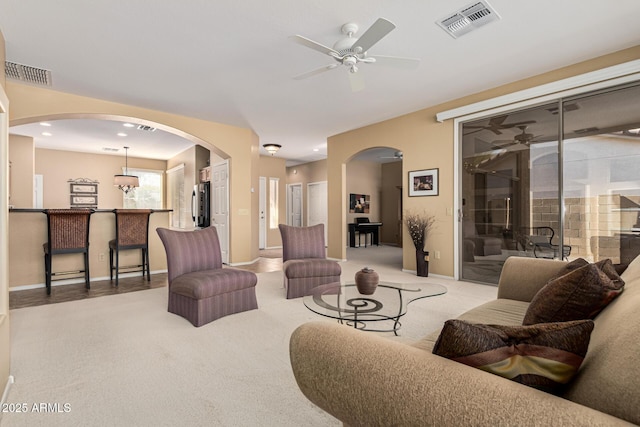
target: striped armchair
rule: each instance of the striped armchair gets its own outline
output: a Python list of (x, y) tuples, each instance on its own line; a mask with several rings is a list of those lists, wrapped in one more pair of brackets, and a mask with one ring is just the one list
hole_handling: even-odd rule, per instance
[(324, 236), (324, 224), (307, 227), (296, 227), (280, 224), (279, 228), (282, 235), (284, 283), (287, 299), (295, 298), (311, 294), (312, 289), (317, 286), (340, 281), (341, 267), (336, 261), (326, 259), (326, 252)]
[(216, 228), (212, 226), (201, 230), (189, 231), (175, 231), (158, 227), (157, 232), (164, 245), (167, 258), (169, 292), (168, 311), (181, 316), (190, 321), (194, 326), (198, 327), (224, 316), (257, 308), (255, 288), (258, 279), (254, 272), (227, 267), (223, 268), (219, 241)]

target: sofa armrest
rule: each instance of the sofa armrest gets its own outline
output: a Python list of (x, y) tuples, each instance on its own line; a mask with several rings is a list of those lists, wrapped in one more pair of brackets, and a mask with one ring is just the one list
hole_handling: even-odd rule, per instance
[(547, 282), (552, 277), (567, 263), (563, 261), (538, 258), (520, 257), (508, 257), (504, 264), (499, 280), (497, 298), (509, 299), (527, 302), (530, 302), (535, 295)]
[(350, 426), (460, 425), (491, 426), (521, 425), (606, 426), (625, 424), (619, 419), (572, 402), (432, 354), (408, 345), (345, 326), (324, 321), (304, 324), (295, 330), (290, 341), (290, 357), (295, 378), (303, 394), (319, 407)]

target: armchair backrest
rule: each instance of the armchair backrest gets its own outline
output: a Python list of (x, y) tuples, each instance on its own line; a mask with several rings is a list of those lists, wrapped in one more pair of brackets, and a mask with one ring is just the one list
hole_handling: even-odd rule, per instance
[(190, 272), (222, 268), (222, 260), (220, 246), (216, 228), (212, 226), (201, 230), (189, 231), (176, 231), (163, 228), (157, 228), (157, 232), (164, 245), (167, 259), (168, 275), (168, 279), (169, 285), (176, 277)]
[(282, 237), (283, 253), (283, 262), (292, 259), (319, 258), (326, 258), (326, 253), (324, 235), (324, 224), (320, 224), (308, 227), (297, 227), (280, 224), (279, 227)]

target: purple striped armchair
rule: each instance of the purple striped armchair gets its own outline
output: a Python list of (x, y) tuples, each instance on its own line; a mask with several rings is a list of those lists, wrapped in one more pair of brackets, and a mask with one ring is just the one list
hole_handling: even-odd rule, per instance
[(257, 276), (253, 272), (227, 267), (223, 268), (219, 241), (216, 228), (212, 226), (201, 230), (189, 231), (175, 231), (158, 227), (157, 232), (165, 247), (168, 269), (168, 286), (169, 290), (168, 311), (181, 316), (190, 321), (194, 326), (198, 327), (224, 316), (231, 314), (258, 308), (255, 290)]
[(324, 223), (308, 227), (296, 227), (280, 224), (279, 226), (282, 238), (283, 252), (284, 285), (286, 290), (286, 298), (289, 299), (309, 295), (316, 286), (340, 281), (341, 267), (336, 261), (326, 259), (326, 252), (324, 236)]

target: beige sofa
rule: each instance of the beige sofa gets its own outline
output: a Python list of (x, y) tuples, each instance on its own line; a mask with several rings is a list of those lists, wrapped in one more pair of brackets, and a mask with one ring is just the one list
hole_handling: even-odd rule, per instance
[[(580, 370), (564, 394), (559, 397), (435, 355), (431, 352), (439, 331), (411, 345), (329, 322), (313, 322), (300, 326), (291, 337), (290, 352), (293, 371), (301, 391), (314, 403), (346, 424), (354, 426), (587, 426), (609, 426), (640, 422), (640, 257), (634, 260), (622, 275), (625, 285), (624, 291), (596, 317), (588, 351)], [(465, 313), (459, 318), (478, 323), (520, 325), (530, 301), (540, 288), (565, 264), (561, 261), (512, 257), (506, 261), (500, 279), (497, 299)]]

